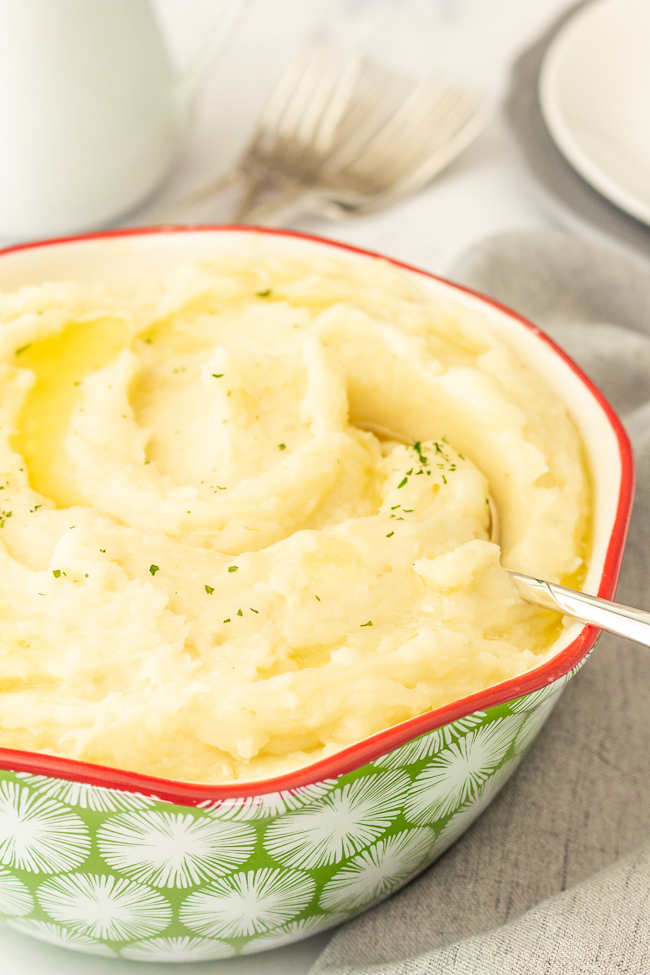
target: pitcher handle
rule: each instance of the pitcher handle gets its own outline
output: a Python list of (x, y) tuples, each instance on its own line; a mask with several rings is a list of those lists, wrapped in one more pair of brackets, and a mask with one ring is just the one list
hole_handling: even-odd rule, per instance
[(178, 77), (177, 84), (177, 92), (181, 107), (185, 111), (189, 110), (201, 83), (209, 70), (221, 56), (232, 36), (243, 19), (251, 0), (229, 0), (224, 13), (217, 20), (211, 29), (206, 40), (189, 68)]

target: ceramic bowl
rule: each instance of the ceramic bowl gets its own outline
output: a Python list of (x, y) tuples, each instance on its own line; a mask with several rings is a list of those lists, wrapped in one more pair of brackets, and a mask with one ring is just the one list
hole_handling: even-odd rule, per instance
[[(282, 945), (333, 926), (387, 897), (428, 865), (462, 834), (506, 782), (547, 718), (567, 682), (585, 660), (599, 633), (577, 622), (564, 631), (549, 659), (529, 672), (385, 730), (306, 768), (255, 784), (207, 785), (165, 780), (48, 755), (0, 749), (0, 912), (12, 927), (58, 945), (107, 956), (173, 962), (222, 958)], [(594, 491), (593, 549), (585, 590), (613, 597), (631, 505), (633, 482), (631, 449), (625, 434), (612, 410), (580, 370), (542, 333), (514, 312), (448, 282), (406, 267), (430, 296), (443, 296), (483, 315), (495, 333), (564, 400), (582, 436)], [(163, 273), (182, 262), (226, 251), (334, 255), (350, 263), (376, 256), (328, 242), (284, 232), (226, 228), (165, 228), (120, 232), (23, 246), (0, 253), (0, 288), (8, 289), (49, 279), (142, 278)]]

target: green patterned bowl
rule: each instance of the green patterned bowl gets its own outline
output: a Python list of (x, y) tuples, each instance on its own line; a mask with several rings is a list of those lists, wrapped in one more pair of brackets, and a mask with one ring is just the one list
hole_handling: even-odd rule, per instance
[[(212, 786), (160, 779), (43, 754), (0, 749), (0, 913), (11, 927), (57, 945), (110, 957), (173, 962), (214, 959), (261, 951), (300, 939), (333, 926), (384, 899), (426, 867), (462, 834), (506, 782), (550, 713), (566, 682), (585, 660), (599, 632), (576, 623), (566, 628), (549, 658), (535, 670), (388, 729), (294, 773), (250, 784)], [(414, 269), (407, 268), (434, 296), (441, 293), (484, 315), (495, 332), (564, 399), (582, 435), (594, 489), (593, 548), (586, 590), (613, 597), (634, 490), (629, 441), (609, 406), (575, 365), (530, 323), (489, 300)], [(373, 255), (295, 234), (227, 228), (173, 229), (122, 232), (14, 248), (0, 253), (0, 289), (46, 280), (136, 276), (163, 272), (183, 261), (261, 245), (281, 253), (332, 254), (353, 261)]]

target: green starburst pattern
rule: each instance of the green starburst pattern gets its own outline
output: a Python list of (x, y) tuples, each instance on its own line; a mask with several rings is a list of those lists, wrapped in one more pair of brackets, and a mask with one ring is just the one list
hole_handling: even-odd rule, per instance
[(428, 733), (347, 774), (294, 790), (187, 807), (128, 793), (42, 776), (0, 770), (0, 915), (15, 929), (72, 950), (145, 961), (178, 962), (215, 959), (260, 951), (326, 930), (381, 901), (425, 868), (462, 834), (504, 785), (545, 722), (571, 673), (541, 690), (463, 718)]

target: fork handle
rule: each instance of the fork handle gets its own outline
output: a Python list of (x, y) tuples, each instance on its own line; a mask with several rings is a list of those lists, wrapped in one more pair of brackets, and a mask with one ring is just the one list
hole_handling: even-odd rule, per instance
[(231, 215), (234, 222), (261, 225), (278, 222), (280, 218), (286, 219), (289, 214), (294, 215), (309, 208), (306, 204), (307, 199), (313, 195), (301, 183), (285, 184), (281, 191), (274, 194), (272, 198), (265, 201), (256, 202), (265, 190), (273, 189), (274, 183), (260, 181), (250, 181), (243, 197)]
[(557, 611), (597, 627), (627, 638), (646, 646), (650, 646), (650, 613), (580, 592), (552, 583), (509, 570), (520, 594), (527, 601)]
[(188, 210), (217, 196), (226, 189), (236, 183), (244, 183), (243, 195), (230, 214), (230, 220), (234, 223), (262, 224), (277, 213), (284, 213), (299, 199), (308, 194), (300, 184), (293, 184), (289, 187), (285, 184), (271, 199), (264, 202), (257, 202), (264, 194), (277, 188), (275, 183), (263, 177), (256, 178), (236, 168), (211, 181), (192, 193), (158, 211), (155, 215), (155, 219), (164, 222), (172, 222), (185, 218)]
[(149, 219), (156, 222), (169, 223), (187, 219), (187, 212), (199, 204), (211, 199), (226, 189), (244, 178), (242, 172), (238, 169), (234, 169), (212, 180), (195, 191), (174, 202), (164, 206), (150, 215)]

